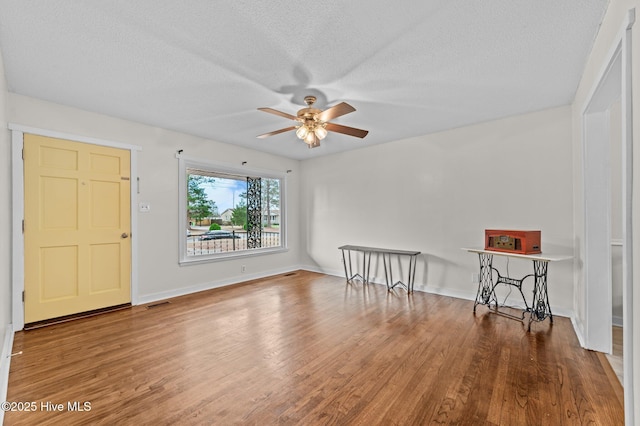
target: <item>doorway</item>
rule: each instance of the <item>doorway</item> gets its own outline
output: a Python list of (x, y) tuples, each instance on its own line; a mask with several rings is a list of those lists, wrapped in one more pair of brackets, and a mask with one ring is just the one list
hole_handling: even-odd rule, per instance
[[(625, 418), (627, 423), (634, 424), (633, 352), (633, 293), (632, 220), (632, 146), (633, 142), (631, 104), (631, 29), (635, 21), (635, 12), (630, 10), (617, 39), (610, 50), (607, 60), (582, 111), (583, 191), (584, 233), (582, 275), (584, 288), (578, 288), (578, 296), (583, 298), (584, 313), (578, 312), (578, 319), (583, 321), (582, 330), (585, 348), (610, 354), (612, 350), (613, 300), (612, 277), (612, 243), (621, 250), (622, 312), (623, 334), (623, 375)], [(613, 206), (612, 173), (618, 171), (620, 179), (620, 206)], [(612, 212), (618, 207), (620, 212), (620, 239), (614, 238)], [(614, 159), (612, 153), (612, 139), (618, 132), (621, 155)], [(619, 101), (619, 118), (612, 119)]]
[(128, 150), (101, 146), (25, 133), (23, 153), (24, 162), (25, 224), (24, 229), (25, 251), (25, 323), (32, 323), (124, 304), (131, 303), (130, 276), (131, 257), (130, 238), (130, 154)]
[[(57, 146), (71, 152), (78, 146), (88, 147), (96, 154), (89, 162), (95, 170), (105, 172), (117, 162), (109, 153), (118, 152), (118, 156), (128, 157), (130, 163), (121, 167), (123, 174), (117, 175), (120, 185), (115, 185), (116, 178), (109, 181), (104, 173), (92, 182), (85, 180), (85, 186), (95, 186), (94, 196), (101, 190), (103, 195), (111, 197), (117, 192), (124, 191), (117, 220), (127, 226), (126, 239), (123, 230), (116, 235), (117, 239), (103, 244), (96, 244), (90, 249), (86, 247), (75, 251), (93, 252), (90, 261), (92, 265), (77, 274), (90, 275), (91, 290), (81, 289), (68, 278), (75, 279), (73, 274), (55, 278), (64, 284), (62, 293), (47, 293), (45, 299), (56, 302), (73, 300), (72, 293), (90, 294), (104, 300), (96, 304), (104, 306), (104, 302), (118, 292), (117, 301), (108, 300), (108, 306), (120, 304), (123, 297), (133, 305), (137, 304), (137, 240), (131, 237), (137, 235), (137, 215), (133, 214), (133, 206), (137, 205), (137, 152), (142, 149), (138, 146), (18, 125), (10, 123), (9, 128), (12, 133), (12, 260), (12, 320), (13, 332), (25, 329), (25, 284), (28, 273), (26, 255), (25, 236), (23, 230), (25, 226), (32, 226), (42, 219), (29, 219), (25, 211), (26, 198), (29, 192), (25, 185), (25, 164), (22, 157), (26, 138), (33, 137), (45, 140), (53, 138), (68, 146)], [(113, 210), (109, 210), (103, 203), (102, 195), (89, 202), (96, 215), (91, 220), (99, 231), (112, 232), (108, 229), (114, 222)], [(45, 251), (38, 247), (37, 252), (49, 251), (53, 257), (41, 261), (55, 268), (58, 261), (73, 262), (73, 256), (65, 256), (74, 250), (72, 244), (68, 243), (61, 249), (48, 250), (56, 245), (45, 245)], [(62, 180), (55, 182), (47, 177), (36, 185), (44, 185), (43, 181), (60, 185), (53, 191), (60, 196), (65, 193), (64, 188), (74, 180), (64, 175)], [(122, 261), (123, 257), (128, 267), (118, 269), (117, 277), (105, 262)], [(61, 213), (50, 226), (67, 228), (66, 217)], [(78, 312), (99, 309), (90, 304), (81, 304)], [(26, 299), (43, 290), (36, 287), (30, 291), (27, 287)], [(66, 311), (54, 311), (50, 316), (66, 315)], [(28, 316), (27, 321), (34, 321), (34, 317)], [(66, 234), (65, 230), (59, 229), (59, 234)], [(127, 240), (123, 249), (121, 240)], [(78, 180), (78, 185), (83, 187), (82, 180)], [(65, 273), (74, 268), (64, 268)], [(67, 196), (75, 191), (66, 191)], [(112, 284), (120, 279), (117, 285)], [(67, 160), (57, 158), (63, 162)]]

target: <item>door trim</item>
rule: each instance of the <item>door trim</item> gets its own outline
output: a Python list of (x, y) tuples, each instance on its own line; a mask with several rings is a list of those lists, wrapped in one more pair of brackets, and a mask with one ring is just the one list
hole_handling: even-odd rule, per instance
[(138, 235), (138, 220), (135, 207), (137, 205), (138, 189), (137, 152), (143, 149), (139, 146), (95, 138), (36, 128), (17, 124), (9, 123), (8, 127), (12, 134), (11, 140), (12, 150), (11, 154), (12, 174), (12, 310), (12, 325), (14, 331), (22, 330), (24, 326), (24, 303), (22, 299), (24, 288), (24, 236), (22, 226), (24, 215), (24, 168), (22, 153), (24, 143), (23, 138), (25, 133), (120, 149), (130, 151), (130, 194), (131, 244), (131, 300), (132, 306), (138, 304), (138, 245), (136, 236)]
[[(638, 340), (634, 338), (634, 323), (637, 323), (633, 309), (634, 302), (633, 281), (633, 187), (633, 134), (632, 87), (632, 28), (635, 22), (635, 9), (630, 9), (627, 13), (601, 68), (594, 85), (588, 95), (581, 111), (583, 162), (582, 166), (583, 180), (583, 212), (585, 220), (583, 229), (585, 237), (585, 258), (581, 277), (584, 281), (585, 289), (585, 309), (583, 331), (585, 340), (583, 347), (610, 353), (611, 342), (602, 342), (598, 322), (606, 322), (610, 328), (612, 318), (610, 298), (611, 286), (609, 273), (606, 288), (601, 286), (597, 276), (592, 277), (589, 270), (594, 268), (594, 264), (607, 267), (610, 263), (610, 224), (608, 211), (605, 220), (590, 218), (586, 201), (589, 196), (597, 203), (610, 204), (610, 187), (599, 188), (595, 185), (589, 185), (586, 178), (587, 169), (597, 164), (598, 158), (590, 164), (584, 156), (589, 144), (609, 139), (608, 132), (603, 136), (608, 124), (608, 101), (619, 97), (621, 101), (622, 151), (622, 193), (623, 301), (623, 342), (623, 376), (625, 419), (625, 424), (635, 424), (634, 419), (638, 417), (637, 409), (634, 405), (638, 384), (634, 382), (634, 371), (637, 367), (635, 346)], [(596, 234), (596, 238), (607, 243), (601, 252), (589, 249), (589, 229), (594, 226), (599, 226), (604, 233), (604, 239)], [(598, 305), (597, 300), (608, 297), (609, 303)]]

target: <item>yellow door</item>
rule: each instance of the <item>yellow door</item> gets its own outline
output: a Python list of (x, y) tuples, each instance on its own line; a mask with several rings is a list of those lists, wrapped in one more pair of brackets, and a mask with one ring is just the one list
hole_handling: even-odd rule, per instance
[(131, 256), (130, 231), (130, 151), (26, 134), (24, 134), (24, 149), (25, 222), (24, 227), (25, 255), (25, 324), (121, 304), (130, 303), (130, 266)]

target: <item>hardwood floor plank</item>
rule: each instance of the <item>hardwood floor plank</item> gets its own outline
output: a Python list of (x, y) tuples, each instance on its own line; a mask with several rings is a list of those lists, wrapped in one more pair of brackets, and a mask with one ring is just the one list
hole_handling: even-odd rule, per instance
[[(568, 318), (555, 317), (554, 322), (535, 323), (529, 333), (524, 324), (489, 312), (482, 306), (473, 315), (473, 302), (417, 292), (408, 297), (403, 290), (388, 292), (385, 286), (344, 283), (344, 279), (300, 270), (292, 276), (281, 275), (173, 299), (157, 307), (135, 306), (129, 309), (15, 334), (13, 352), (23, 352), (12, 358), (7, 400), (38, 403), (36, 412), (5, 412), (5, 425), (103, 424), (107, 425), (274, 424), (296, 425), (449, 424), (497, 425), (544, 424), (623, 424), (622, 404), (597, 354), (580, 348)], [(67, 402), (91, 402), (91, 411), (69, 412)], [(65, 405), (63, 411), (46, 411), (46, 402)]]

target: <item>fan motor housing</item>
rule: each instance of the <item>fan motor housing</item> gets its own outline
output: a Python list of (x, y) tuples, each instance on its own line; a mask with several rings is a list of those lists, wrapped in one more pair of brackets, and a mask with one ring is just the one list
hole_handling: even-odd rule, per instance
[(315, 120), (315, 116), (322, 111), (318, 109), (307, 107), (309, 108), (304, 108), (299, 110), (297, 114), (298, 118), (300, 118), (306, 120)]

